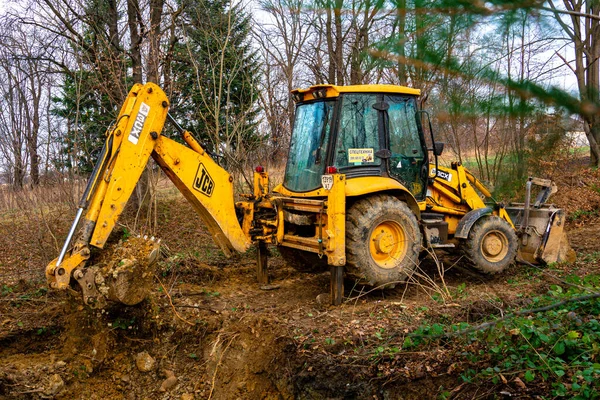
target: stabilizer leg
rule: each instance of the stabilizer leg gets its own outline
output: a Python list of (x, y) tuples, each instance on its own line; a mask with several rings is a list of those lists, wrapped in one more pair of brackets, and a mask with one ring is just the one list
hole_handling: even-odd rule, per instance
[(259, 241), (257, 247), (257, 277), (258, 283), (262, 285), (266, 285), (269, 283), (268, 268), (268, 258), (267, 247), (265, 242)]
[(330, 282), (331, 304), (338, 307), (342, 302), (344, 291), (344, 283), (343, 279), (344, 275), (344, 266), (330, 266)]

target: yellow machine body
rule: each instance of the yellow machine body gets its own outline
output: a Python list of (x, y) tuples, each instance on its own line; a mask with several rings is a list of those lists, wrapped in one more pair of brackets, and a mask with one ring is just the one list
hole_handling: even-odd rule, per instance
[[(244, 252), (253, 244), (259, 244), (258, 270), (260, 278), (266, 268), (264, 246), (269, 243), (316, 256), (332, 268), (332, 294), (340, 300), (340, 274), (347, 262), (349, 247), (361, 242), (347, 232), (350, 219), (354, 225), (361, 216), (356, 210), (371, 201), (374, 208), (381, 208), (377, 200), (406, 209), (404, 222), (380, 220), (375, 227), (365, 227), (367, 258), (371, 257), (375, 267), (387, 273), (394, 268), (394, 257), (420, 251), (421, 246), (446, 247), (455, 245), (461, 240), (470, 240), (472, 227), (487, 215), (497, 216), (515, 230), (514, 218), (520, 218), (521, 246), (528, 261), (557, 261), (565, 258), (565, 251), (556, 251), (549, 248), (564, 243), (562, 230), (563, 220), (559, 218), (550, 220), (537, 211), (523, 213), (530, 205), (511, 207), (512, 218), (502, 204), (487, 205), (483, 199), (492, 197), (486, 187), (459, 163), (453, 163), (449, 169), (432, 163), (423, 165), (425, 170), (422, 181), (406, 185), (385, 172), (385, 167), (394, 156), (389, 150), (358, 149), (368, 156), (373, 153), (387, 163), (380, 163), (380, 172), (371, 176), (345, 174), (333, 169), (322, 174), (320, 184), (313, 189), (302, 191), (291, 190), (280, 184), (270, 191), (268, 173), (260, 170), (254, 173), (253, 194), (243, 195), (246, 200), (235, 203), (232, 175), (216, 163), (190, 133), (178, 127), (185, 145), (161, 135), (168, 117), (169, 99), (157, 85), (150, 83), (144, 85), (134, 84), (121, 109), (116, 123), (107, 133), (106, 144), (80, 204), (80, 210), (61, 254), (46, 267), (46, 275), (51, 287), (63, 290), (76, 281), (81, 288), (85, 302), (92, 305), (107, 295), (96, 285), (104, 280), (87, 264), (91, 246), (103, 248), (151, 156), (204, 221), (215, 241), (227, 257), (236, 252)], [(383, 96), (409, 96), (412, 101), (421, 93), (417, 90), (393, 85), (336, 86), (332, 85), (318, 85), (307, 89), (292, 91), (294, 98), (302, 104), (315, 104), (323, 100), (335, 100), (349, 94), (379, 94)], [(418, 158), (408, 156), (398, 162), (398, 166), (427, 162), (426, 154)], [(488, 238), (487, 247), (492, 248), (506, 238), (507, 234)], [(372, 106), (380, 113), (386, 113), (389, 106), (384, 100)], [(72, 233), (80, 225), (79, 233), (71, 245)], [(411, 242), (400, 246), (394, 242), (398, 238)], [(529, 220), (536, 222), (533, 226), (526, 225)]]
[[(419, 203), (420, 211), (430, 211), (445, 215), (444, 221), (448, 222), (448, 235), (454, 235), (460, 222), (466, 214), (473, 210), (482, 209), (487, 207), (484, 201), (485, 198), (491, 198), (491, 194), (485, 186), (478, 180), (463, 166), (454, 162), (450, 168), (438, 167), (437, 173), (434, 165), (430, 164), (429, 175), (431, 179), (428, 189), (426, 200)], [(503, 207), (496, 207), (489, 212), (505, 220), (514, 228), (512, 221)]]

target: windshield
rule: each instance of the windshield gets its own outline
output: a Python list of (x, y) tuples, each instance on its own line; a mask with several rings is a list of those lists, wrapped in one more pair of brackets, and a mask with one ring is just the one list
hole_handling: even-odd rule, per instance
[(379, 133), (378, 126), (378, 112), (373, 106), (377, 101), (377, 94), (344, 94), (342, 101), (340, 125), (338, 132), (336, 150), (335, 166), (341, 169), (346, 167), (368, 165), (380, 165), (381, 159), (375, 158), (374, 154), (380, 149)]
[(296, 109), (296, 114), (285, 175), (283, 185), (289, 190), (299, 192), (314, 190), (321, 186), (321, 177), (325, 167), (325, 160), (329, 138), (334, 101), (323, 101), (299, 105)]

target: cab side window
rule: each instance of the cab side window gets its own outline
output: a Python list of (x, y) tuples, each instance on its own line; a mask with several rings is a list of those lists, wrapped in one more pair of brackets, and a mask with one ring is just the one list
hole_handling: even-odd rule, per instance
[(416, 111), (416, 107), (414, 98), (398, 96), (386, 96), (385, 100), (389, 103), (388, 116), (389, 123), (388, 126), (390, 138), (389, 143), (392, 155), (390, 159), (390, 174), (406, 186), (417, 198), (421, 197), (424, 189), (422, 176), (422, 168), (424, 161), (424, 151), (417, 123)]

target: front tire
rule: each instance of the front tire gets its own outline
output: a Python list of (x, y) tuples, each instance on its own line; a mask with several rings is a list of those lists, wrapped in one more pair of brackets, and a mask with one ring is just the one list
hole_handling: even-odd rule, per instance
[(515, 259), (518, 247), (518, 239), (514, 230), (506, 221), (497, 216), (492, 215), (483, 217), (476, 222), (469, 233), (468, 239), (463, 242), (463, 252), (475, 268), (485, 273), (494, 274), (504, 271)]
[(347, 214), (346, 233), (346, 271), (349, 277), (354, 278), (358, 283), (372, 286), (391, 285), (405, 281), (411, 274), (418, 263), (418, 258), (421, 248), (422, 238), (416, 217), (408, 206), (403, 202), (392, 196), (386, 195), (374, 195), (359, 200), (350, 207)]

